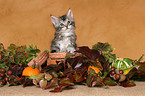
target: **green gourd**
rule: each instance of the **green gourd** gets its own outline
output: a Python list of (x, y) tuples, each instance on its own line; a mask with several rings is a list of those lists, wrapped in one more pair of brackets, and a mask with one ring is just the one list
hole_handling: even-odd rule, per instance
[(124, 74), (123, 72), (124, 75), (128, 74), (131, 69), (135, 67), (133, 64), (133, 60), (132, 60), (128, 58), (116, 58), (113, 62), (111, 66), (111, 67), (115, 67), (116, 70), (123, 70)]

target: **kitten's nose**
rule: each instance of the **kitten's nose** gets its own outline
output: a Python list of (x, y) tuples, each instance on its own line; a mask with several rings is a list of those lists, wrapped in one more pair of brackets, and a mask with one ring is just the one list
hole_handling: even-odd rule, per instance
[(68, 30), (68, 25), (66, 25), (65, 26)]

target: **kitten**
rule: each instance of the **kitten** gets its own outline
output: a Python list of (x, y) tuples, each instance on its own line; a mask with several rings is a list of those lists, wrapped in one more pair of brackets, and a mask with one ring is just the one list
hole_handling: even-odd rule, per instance
[(74, 29), (75, 31), (75, 24), (72, 12), (71, 13), (71, 9), (69, 9), (67, 15), (64, 15), (58, 18), (54, 17), (56, 16), (51, 16), (51, 19), (54, 27), (56, 31), (55, 32), (55, 36), (53, 40), (52, 39), (51, 48), (51, 53), (56, 52), (67, 52), (74, 53), (75, 50), (76, 52), (76, 35)]

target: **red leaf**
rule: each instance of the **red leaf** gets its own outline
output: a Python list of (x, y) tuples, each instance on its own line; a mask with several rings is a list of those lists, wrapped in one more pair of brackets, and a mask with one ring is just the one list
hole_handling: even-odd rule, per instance
[(91, 49), (90, 51), (89, 47), (85, 46), (79, 47), (79, 51), (78, 49), (77, 51), (85, 55), (90, 58), (91, 58), (92, 54), (91, 56)]
[(98, 61), (101, 62), (103, 67), (103, 71), (106, 72), (110, 71), (109, 70), (109, 65), (105, 58), (103, 54), (101, 53), (96, 49), (90, 49), (86, 46), (82, 46), (84, 47), (79, 47), (79, 50), (76, 52), (79, 52), (83, 54), (89, 58), (90, 59), (95, 61), (96, 59), (100, 60)]
[(98, 50), (94, 49), (91, 50), (91, 54), (92, 58), (91, 56), (92, 60), (95, 60), (100, 57), (100, 54)]
[(132, 76), (134, 76), (134, 75), (137, 71), (137, 69), (136, 68), (132, 68), (128, 74), (126, 76), (128, 81)]
[(72, 74), (71, 73), (66, 76), (73, 81), (74, 81), (74, 78)]
[(53, 93), (57, 92), (61, 92), (62, 90), (62, 86), (60, 86), (56, 88), (55, 89), (50, 91), (51, 92), (55, 92)]
[(113, 86), (117, 85), (115, 81), (108, 77), (107, 77), (103, 79), (104, 84), (106, 85)]
[(78, 56), (74, 58), (69, 58), (65, 61), (67, 62), (73, 67), (71, 68), (75, 68), (75, 66), (79, 63), (83, 63), (83, 57), (82, 56)]
[(74, 78), (76, 82), (80, 82), (84, 80), (85, 78), (78, 73), (75, 72), (74, 74)]
[(25, 67), (25, 65), (24, 64), (20, 64), (18, 65), (12, 65), (8, 67), (9, 68), (7, 69), (12, 71), (13, 75), (21, 76), (22, 74), (22, 72)]
[(81, 68), (80, 66), (77, 70), (76, 68), (76, 72), (80, 74), (82, 76), (86, 73), (87, 73), (88, 68), (89, 64), (88, 63), (84, 64)]
[(81, 47), (80, 46), (78, 52), (79, 52), (85, 55), (90, 58), (90, 59), (95, 60), (98, 58), (99, 58), (100, 54), (98, 50), (94, 49), (90, 50), (92, 49), (89, 49), (89, 47), (85, 46)]
[(55, 92), (53, 93), (60, 92), (61, 92), (63, 88), (65, 88), (71, 85), (64, 85), (66, 86), (61, 86), (57, 87), (53, 90), (49, 91), (51, 92)]
[(64, 75), (66, 75), (73, 72), (73, 69), (72, 68), (68, 68), (63, 71)]
[(103, 79), (99, 76), (97, 77), (96, 78), (96, 85), (97, 85), (101, 84), (102, 80)]
[(145, 75), (145, 62), (139, 62), (135, 65), (138, 65), (137, 75)]
[(94, 75), (88, 75), (86, 81), (87, 86), (90, 87), (92, 86), (92, 82), (94, 87), (95, 85), (93, 84), (98, 82), (93, 82), (95, 78)]
[(136, 85), (133, 80), (129, 80), (129, 81), (124, 82), (120, 84), (121, 86), (126, 87), (131, 87), (136, 86)]
[(23, 77), (23, 76), (19, 78), (19, 82), (22, 86), (23, 84), (23, 88), (24, 87), (28, 85), (32, 85), (33, 84), (32, 80), (27, 77)]
[(59, 85), (63, 86), (68, 85), (74, 85), (73, 81), (70, 79), (66, 77), (65, 77), (61, 79), (59, 83)]
[(47, 72), (51, 70), (58, 71), (59, 70), (57, 65), (51, 64), (45, 67), (41, 70), (41, 73)]

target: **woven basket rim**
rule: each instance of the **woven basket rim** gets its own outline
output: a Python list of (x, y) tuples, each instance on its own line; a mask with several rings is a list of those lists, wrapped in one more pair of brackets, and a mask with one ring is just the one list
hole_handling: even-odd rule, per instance
[(69, 52), (56, 52), (54, 53), (48, 53), (51, 54), (65, 54)]
[(49, 57), (52, 58), (65, 58), (65, 57), (67, 53), (68, 52), (57, 52), (53, 53), (49, 53)]

